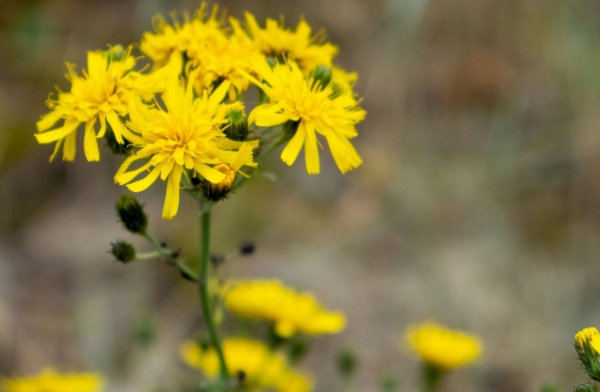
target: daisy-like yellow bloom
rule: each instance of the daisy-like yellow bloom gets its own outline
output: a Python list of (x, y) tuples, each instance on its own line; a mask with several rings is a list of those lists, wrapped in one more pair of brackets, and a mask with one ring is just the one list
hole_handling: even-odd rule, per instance
[[(138, 100), (133, 100), (130, 111), (130, 121), (126, 124), (134, 133), (135, 138), (131, 139), (139, 150), (125, 160), (115, 176), (115, 182), (125, 185), (133, 192), (140, 192), (146, 189), (159, 178), (167, 182), (167, 191), (162, 216), (167, 219), (171, 219), (177, 214), (179, 203), (180, 181), (186, 170), (193, 171), (193, 176), (204, 179), (216, 185), (223, 181), (230, 181), (229, 177), (243, 166), (256, 166), (252, 159), (251, 148), (257, 144), (236, 142), (226, 139), (222, 130), (227, 121), (226, 116), (229, 110), (242, 109), (241, 103), (221, 104), (229, 88), (229, 82), (225, 81), (211, 95), (206, 90), (199, 98), (194, 98), (192, 82), (186, 86), (178, 82), (177, 71), (171, 68), (163, 96), (165, 110), (157, 104), (149, 106)], [(147, 163), (136, 169), (128, 171), (131, 163), (143, 159), (148, 159)], [(144, 179), (132, 182), (138, 175), (150, 170)], [(226, 171), (219, 165), (226, 165)]]
[[(123, 145), (124, 138), (132, 140), (133, 136), (119, 118), (127, 114), (132, 97), (140, 96), (149, 99), (154, 92), (161, 89), (164, 76), (162, 72), (144, 75), (133, 70), (137, 60), (131, 56), (129, 47), (118, 59), (113, 58), (114, 48), (109, 51), (98, 51), (88, 52), (87, 61), (88, 65), (87, 70), (83, 70), (83, 76), (77, 76), (72, 64), (66, 64), (69, 72), (67, 76), (72, 84), (70, 92), (60, 92), (57, 100), (49, 99), (47, 103), (52, 110), (37, 122), (38, 132), (35, 136), (40, 144), (56, 143), (54, 151), (50, 159), (52, 161), (63, 144), (63, 160), (70, 161), (75, 159), (77, 129), (81, 123), (85, 124), (84, 143), (84, 150), (87, 161), (98, 161), (100, 156), (97, 138), (103, 137), (106, 131), (106, 123), (110, 124), (117, 141)], [(58, 128), (54, 128), (59, 121), (65, 121)], [(99, 122), (99, 132), (95, 130)]]
[(329, 333), (340, 333), (345, 327), (345, 318), (343, 314), (325, 310), (310, 293), (298, 293), (276, 280), (259, 280), (257, 281), (239, 281), (230, 283), (224, 297), (224, 302), (227, 309), (244, 318), (264, 319), (274, 324), (275, 331), (279, 336), (288, 338), (299, 332), (314, 335)]
[(180, 64), (183, 63), (183, 55), (198, 42), (208, 39), (214, 35), (222, 35), (222, 22), (218, 16), (218, 7), (214, 6), (209, 17), (206, 19), (206, 3), (202, 3), (200, 8), (191, 20), (187, 15), (184, 15), (184, 23), (174, 22), (172, 26), (160, 15), (156, 16), (153, 21), (155, 33), (147, 32), (143, 34), (140, 46), (141, 51), (154, 62), (155, 70), (164, 66), (173, 58)]
[(428, 322), (423, 324), (408, 327), (405, 334), (408, 341), (411, 347), (419, 356), (422, 362), (430, 366), (444, 370), (449, 370), (466, 365), (479, 357), (483, 347), (480, 339), (476, 336), (468, 334), (462, 331), (452, 330), (432, 322)]
[(583, 351), (583, 347), (595, 338), (600, 336), (599, 331), (594, 327), (588, 327), (576, 333), (574, 337), (575, 346), (578, 351)]
[(83, 374), (68, 374), (62, 375), (57, 373), (51, 369), (45, 369), (36, 377), (25, 378), (5, 379), (3, 382), (4, 392), (98, 392), (102, 390), (104, 383), (102, 377), (96, 374), (89, 373)]
[(250, 39), (263, 55), (278, 58), (290, 58), (295, 60), (305, 74), (319, 65), (332, 66), (332, 60), (338, 51), (337, 47), (329, 43), (323, 43), (323, 35), (312, 36), (312, 29), (306, 21), (302, 19), (297, 26), (295, 31), (284, 27), (274, 19), (267, 18), (265, 28), (261, 28), (252, 14), (245, 12), (246, 31), (235, 18), (229, 18), (235, 35)]
[[(310, 392), (313, 388), (314, 382), (310, 376), (300, 373), (289, 367), (285, 358), (281, 353), (273, 352), (262, 342), (247, 339), (234, 338), (223, 341), (223, 351), (231, 377), (236, 377), (240, 372), (244, 373), (244, 385), (250, 390), (263, 389), (263, 388), (280, 392)], [(218, 377), (220, 366), (218, 357), (213, 348), (203, 350), (197, 343), (189, 341), (183, 343), (180, 349), (180, 355), (184, 362), (191, 366), (202, 370), (208, 377), (213, 378)]]
[(325, 136), (335, 162), (342, 173), (362, 165), (362, 160), (349, 140), (357, 136), (355, 125), (364, 119), (366, 112), (358, 106), (356, 99), (349, 93), (334, 94), (332, 84), (322, 87), (319, 82), (305, 78), (295, 62), (290, 60), (285, 63), (276, 65), (272, 68), (264, 61), (256, 63), (255, 68), (264, 82), (260, 82), (248, 74), (247, 77), (261, 88), (270, 99), (269, 103), (257, 106), (249, 115), (249, 123), (255, 122), (259, 126), (270, 127), (290, 121), (297, 122), (297, 130), (281, 154), (281, 158), (288, 166), (294, 163), (303, 146), (305, 150), (306, 167), (309, 174), (319, 174), (320, 168), (317, 134)]
[(191, 45), (186, 55), (191, 59), (190, 66), (196, 69), (194, 81), (198, 93), (210, 88), (217, 82), (225, 80), (230, 81), (229, 98), (234, 101), (238, 94), (247, 90), (249, 82), (243, 73), (251, 73), (253, 69), (253, 62), (263, 58), (251, 43), (245, 40), (219, 32), (206, 37), (202, 40), (196, 39)]

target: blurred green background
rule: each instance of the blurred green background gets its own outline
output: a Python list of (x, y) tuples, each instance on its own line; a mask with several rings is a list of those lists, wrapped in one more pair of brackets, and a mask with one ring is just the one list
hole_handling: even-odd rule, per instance
[[(445, 380), (442, 391), (534, 391), (554, 381), (565, 392), (584, 379), (571, 344), (576, 330), (600, 323), (600, 99), (600, 3), (594, 0), (327, 0), (216, 2), (237, 17), (251, 10), (263, 24), (266, 17), (284, 17), (293, 27), (303, 14), (316, 31), (324, 28), (330, 41), (340, 46), (339, 65), (360, 73), (356, 89), (369, 116), (358, 128), (357, 147), (365, 162), (361, 168), (342, 176), (325, 151), (321, 176), (307, 176), (302, 160), (289, 169), (273, 154), (267, 175), (254, 178), (229, 201), (215, 208), (214, 251), (225, 253), (247, 239), (258, 242), (256, 255), (225, 265), (223, 277), (277, 277), (299, 289), (313, 291), (322, 302), (347, 314), (348, 328), (342, 335), (318, 338), (302, 368), (317, 375), (317, 391), (340, 391), (334, 358), (341, 347), (352, 346), (361, 355), (356, 391), (377, 391), (383, 374), (398, 376), (403, 391), (415, 390), (419, 366), (399, 345), (405, 325), (432, 319), (482, 335), (486, 351), (478, 366), (455, 372)], [(181, 381), (198, 378), (178, 360), (177, 345), (202, 326), (195, 289), (162, 262), (142, 262), (124, 267), (108, 255), (109, 243), (121, 238), (150, 249), (119, 227), (113, 201), (128, 190), (113, 183), (112, 177), (121, 160), (103, 149), (101, 163), (85, 163), (80, 149), (75, 163), (47, 162), (52, 148), (34, 143), (35, 121), (46, 112), (44, 101), (56, 85), (67, 90), (65, 60), (84, 66), (86, 51), (139, 41), (142, 33), (151, 29), (152, 15), (178, 10), (194, 11), (200, 2), (151, 0), (45, 1), (0, 0), (0, 375), (28, 375), (50, 365), (64, 371), (96, 370), (108, 375), (111, 391), (175, 390)], [(147, 207), (153, 232), (193, 260), (197, 252), (196, 206), (184, 194), (178, 216), (172, 222), (160, 219), (165, 184), (157, 184), (138, 197)], [(158, 329), (153, 344), (143, 345), (139, 332), (148, 321)]]

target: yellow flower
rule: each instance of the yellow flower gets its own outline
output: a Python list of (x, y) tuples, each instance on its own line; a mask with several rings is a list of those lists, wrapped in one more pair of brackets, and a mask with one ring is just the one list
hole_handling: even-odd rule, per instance
[(292, 336), (297, 332), (315, 335), (327, 333), (337, 333), (345, 329), (345, 318), (343, 314), (326, 311), (310, 293), (298, 293), (275, 280), (258, 281), (239, 281), (231, 282), (224, 298), (225, 306), (234, 313), (244, 318), (261, 318), (273, 323), (277, 334), (287, 338)]
[(99, 392), (102, 388), (104, 384), (103, 380), (99, 375), (90, 373), (84, 374), (77, 374), (61, 375), (50, 369), (45, 369), (38, 376), (29, 378), (7, 379), (3, 381), (5, 392)]
[[(249, 147), (258, 145), (254, 142), (245, 143), (232, 141), (225, 138), (222, 128), (227, 122), (226, 115), (230, 109), (243, 109), (241, 103), (221, 104), (229, 87), (229, 82), (223, 82), (210, 96), (206, 90), (201, 97), (194, 98), (192, 83), (188, 83), (186, 88), (177, 81), (177, 71), (170, 69), (163, 97), (166, 111), (157, 105), (149, 106), (138, 100), (133, 100), (130, 112), (131, 121), (126, 124), (133, 132), (135, 137), (132, 141), (139, 150), (125, 160), (115, 176), (115, 181), (122, 185), (126, 184), (131, 191), (140, 192), (146, 189), (159, 178), (167, 181), (167, 191), (162, 216), (167, 219), (173, 218), (178, 211), (179, 201), (180, 182), (185, 170), (195, 170), (194, 176), (205, 179), (212, 183), (217, 184), (226, 179), (228, 175), (212, 166), (227, 164), (231, 170), (235, 172), (244, 165), (255, 167)], [(134, 170), (126, 171), (134, 161), (150, 158), (146, 164)], [(132, 183), (136, 176), (151, 169), (146, 177)], [(171, 64), (167, 68), (172, 68)]]
[(583, 348), (584, 345), (589, 342), (595, 337), (596, 337), (600, 335), (599, 331), (594, 327), (588, 327), (576, 333), (574, 337), (575, 344), (576, 348)]
[(366, 112), (358, 107), (358, 103), (350, 93), (333, 95), (333, 88), (330, 84), (324, 88), (317, 82), (305, 79), (296, 64), (292, 61), (282, 64), (276, 64), (272, 70), (266, 61), (255, 64), (258, 73), (266, 83), (262, 83), (249, 75), (245, 75), (263, 90), (270, 99), (270, 103), (257, 106), (249, 115), (249, 123), (255, 122), (259, 126), (269, 127), (290, 121), (297, 122), (297, 130), (281, 154), (282, 160), (289, 165), (293, 164), (304, 144), (307, 170), (309, 174), (318, 174), (320, 170), (317, 133), (325, 137), (335, 162), (342, 173), (362, 165), (362, 160), (349, 140), (357, 136), (355, 125), (364, 119)]
[[(64, 141), (63, 160), (74, 161), (76, 149), (76, 130), (81, 123), (85, 123), (84, 144), (84, 152), (88, 161), (98, 161), (100, 157), (97, 139), (106, 133), (106, 123), (110, 124), (117, 141), (123, 145), (125, 138), (131, 140), (132, 134), (121, 122), (119, 117), (125, 116), (128, 112), (129, 104), (133, 96), (141, 95), (148, 99), (156, 91), (160, 89), (164, 76), (162, 72), (145, 75), (133, 71), (136, 61), (130, 54), (131, 47), (123, 53), (120, 59), (111, 58), (116, 47), (107, 52), (97, 51), (88, 53), (87, 59), (88, 67), (81, 77), (76, 74), (71, 64), (67, 64), (69, 73), (68, 78), (72, 84), (70, 92), (60, 92), (57, 100), (48, 100), (47, 104), (52, 110), (37, 122), (38, 132), (35, 136), (40, 144), (56, 143), (54, 151), (50, 159), (52, 162)], [(61, 120), (65, 121), (59, 128), (51, 129)], [(99, 131), (96, 136), (96, 122), (100, 123)]]
[(329, 43), (321, 43), (323, 35), (312, 36), (312, 29), (305, 20), (301, 20), (294, 31), (284, 28), (276, 20), (268, 18), (264, 29), (260, 27), (253, 15), (246, 12), (245, 17), (247, 33), (236, 19), (229, 18), (235, 35), (252, 40), (254, 44), (263, 55), (279, 58), (289, 58), (294, 59), (305, 74), (319, 65), (331, 66), (333, 57), (337, 54), (337, 47)]
[[(314, 382), (310, 376), (298, 372), (289, 367), (282, 353), (273, 352), (262, 342), (247, 339), (234, 338), (223, 341), (224, 356), (231, 376), (235, 377), (241, 372), (245, 374), (244, 385), (250, 390), (257, 388), (266, 388), (281, 392), (308, 392), (312, 390)], [(203, 350), (197, 343), (188, 341), (183, 343), (180, 349), (181, 358), (190, 366), (201, 369), (208, 377), (213, 378), (217, 376), (219, 371), (219, 362), (216, 352), (211, 348)]]
[(479, 338), (461, 331), (451, 330), (432, 322), (428, 322), (423, 324), (408, 327), (406, 331), (406, 338), (414, 350), (425, 364), (444, 370), (449, 370), (466, 365), (479, 357), (482, 350), (482, 344)]
[(249, 82), (243, 74), (252, 72), (253, 62), (262, 59), (261, 55), (251, 43), (234, 36), (228, 36), (223, 33), (216, 33), (201, 40), (195, 40), (187, 52), (191, 65), (196, 71), (194, 81), (198, 93), (211, 88), (215, 82), (230, 80), (229, 98), (234, 101), (238, 94), (247, 90)]
[(355, 72), (348, 72), (341, 68), (336, 66), (332, 66), (332, 77), (331, 82), (338, 91), (345, 93), (351, 92), (353, 87), (356, 82), (358, 78), (358, 74)]
[(163, 16), (159, 15), (155, 17), (153, 22), (156, 33), (147, 32), (143, 34), (140, 46), (141, 51), (154, 62), (155, 69), (165, 66), (171, 58), (177, 59), (182, 65), (182, 57), (196, 42), (204, 40), (214, 35), (222, 35), (221, 28), (222, 23), (218, 17), (218, 7), (214, 6), (209, 17), (205, 20), (207, 4), (203, 2), (200, 8), (191, 20), (187, 15), (184, 15), (184, 23), (181, 24), (175, 20), (172, 26), (167, 23)]

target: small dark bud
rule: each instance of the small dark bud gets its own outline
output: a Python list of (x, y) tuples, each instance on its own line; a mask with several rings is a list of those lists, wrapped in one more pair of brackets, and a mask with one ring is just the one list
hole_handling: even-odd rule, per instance
[(354, 351), (348, 348), (345, 348), (338, 353), (337, 360), (338, 369), (340, 373), (343, 377), (351, 377), (355, 372), (358, 365), (358, 360), (357, 356)]
[(214, 184), (206, 180), (202, 180), (202, 184), (199, 186), (202, 194), (206, 200), (213, 202), (217, 202), (223, 200), (227, 198), (232, 188), (236, 174), (228, 165), (220, 164), (213, 168), (225, 174), (226, 176), (223, 180), (218, 183)]
[(237, 372), (236, 377), (239, 383), (243, 383), (245, 381), (246, 377), (247, 376), (245, 371), (241, 370)]
[(240, 110), (231, 110), (226, 117), (230, 124), (225, 128), (225, 133), (227, 138), (232, 140), (239, 141), (243, 141), (247, 139), (248, 133), (248, 123), (247, 118), (244, 112)]
[(110, 150), (113, 154), (121, 155), (125, 155), (127, 156), (131, 154), (133, 150), (131, 146), (131, 142), (123, 137), (123, 143), (119, 143), (115, 137), (114, 133), (112, 129), (108, 123), (106, 132), (104, 136), (106, 144)]
[(580, 384), (575, 387), (574, 388), (574, 392), (598, 392), (598, 388), (594, 385), (589, 383), (584, 383), (586, 384)]
[(136, 256), (136, 252), (134, 247), (129, 243), (118, 239), (116, 243), (111, 243), (111, 248), (110, 253), (114, 256), (116, 260), (121, 262), (125, 264), (135, 260)]
[(308, 341), (304, 339), (296, 338), (290, 342), (288, 349), (288, 355), (291, 363), (297, 363), (305, 357), (309, 350), (309, 346)]
[(202, 180), (196, 177), (191, 177), (191, 181), (192, 185), (197, 186), (201, 184)]
[(225, 257), (222, 255), (211, 255), (210, 259), (212, 264), (214, 267), (218, 267), (219, 266), (225, 262)]
[(160, 248), (167, 248), (167, 243), (165, 241), (162, 241), (158, 244), (162, 247)]
[(329, 67), (322, 65), (320, 65), (316, 67), (316, 68), (313, 72), (312, 76), (314, 81), (319, 83), (323, 89), (324, 88), (331, 82), (332, 74), (332, 69)]
[(125, 228), (132, 233), (137, 234), (145, 234), (147, 227), (147, 218), (142, 206), (139, 203), (132, 195), (124, 195), (117, 200), (116, 209), (119, 217)]
[(250, 255), (254, 253), (256, 249), (256, 246), (254, 242), (246, 242), (242, 244), (241, 244), (239, 248), (240, 254), (245, 255)]
[(178, 258), (180, 255), (182, 250), (180, 249), (174, 251), (172, 251), (171, 256), (174, 259)]

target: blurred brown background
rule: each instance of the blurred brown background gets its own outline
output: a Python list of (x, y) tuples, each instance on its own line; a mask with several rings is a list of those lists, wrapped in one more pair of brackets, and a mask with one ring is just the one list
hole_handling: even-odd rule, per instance
[[(218, 1), (236, 17), (249, 9), (259, 18), (284, 16), (293, 27), (302, 14), (316, 30), (325, 29), (329, 39), (340, 47), (339, 64), (361, 74), (356, 89), (368, 113), (356, 142), (365, 164), (359, 169), (342, 177), (326, 152), (321, 176), (308, 176), (301, 161), (290, 169), (274, 156), (268, 161), (271, 175), (255, 178), (229, 201), (215, 208), (214, 251), (225, 253), (246, 239), (257, 241), (257, 254), (226, 266), (224, 276), (278, 277), (300, 289), (313, 291), (325, 304), (348, 314), (348, 329), (339, 336), (319, 338), (302, 368), (317, 374), (319, 391), (341, 391), (333, 357), (342, 346), (353, 346), (362, 358), (355, 391), (376, 391), (384, 373), (399, 377), (402, 391), (415, 390), (418, 364), (397, 346), (405, 325), (432, 319), (481, 334), (486, 344), (485, 354), (480, 365), (453, 373), (444, 383), (442, 391), (536, 391), (548, 383), (557, 383), (564, 392), (585, 379), (572, 349), (572, 336), (579, 328), (600, 324), (600, 174), (600, 3), (593, 0), (361, 0), (297, 1)], [(43, 102), (56, 85), (66, 90), (64, 61), (85, 65), (85, 51), (138, 41), (156, 13), (197, 9), (197, 1), (34, 1), (0, 0), (0, 375), (27, 375), (50, 365), (64, 371), (97, 370), (110, 377), (110, 391), (167, 391), (197, 377), (177, 358), (177, 344), (200, 328), (199, 307), (194, 288), (161, 262), (142, 262), (125, 267), (111, 260), (108, 243), (120, 237), (150, 249), (119, 227), (112, 204), (126, 189), (113, 184), (112, 176), (121, 161), (104, 149), (101, 163), (85, 163), (80, 147), (76, 163), (47, 162), (52, 148), (34, 143), (35, 122), (46, 110)], [(195, 204), (184, 195), (178, 218), (170, 222), (159, 219), (165, 186), (158, 183), (138, 198), (147, 205), (153, 232), (192, 259), (197, 255)], [(157, 327), (156, 341), (148, 346), (140, 342), (141, 328), (148, 323)]]

